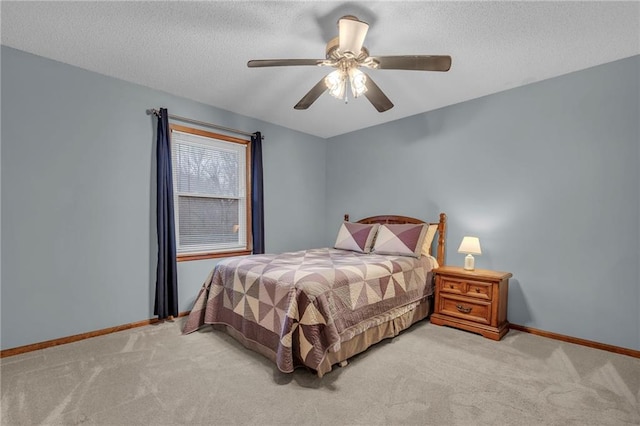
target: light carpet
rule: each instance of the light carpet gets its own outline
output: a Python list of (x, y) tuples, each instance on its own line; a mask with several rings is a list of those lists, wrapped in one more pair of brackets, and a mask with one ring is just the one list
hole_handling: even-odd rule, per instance
[(143, 327), (1, 359), (1, 425), (92, 425), (382, 425), (609, 425), (640, 424), (640, 359), (566, 343), (512, 330), (498, 343), (467, 332), (423, 322), (351, 359), (347, 367), (336, 367), (321, 379), (305, 370), (297, 370), (292, 374), (281, 374), (269, 360), (246, 349), (226, 335), (210, 328), (185, 336), (180, 333), (184, 319)]

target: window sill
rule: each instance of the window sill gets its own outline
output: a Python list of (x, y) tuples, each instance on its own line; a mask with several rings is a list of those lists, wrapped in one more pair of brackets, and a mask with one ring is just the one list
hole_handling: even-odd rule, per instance
[(179, 262), (199, 260), (240, 256), (248, 255), (252, 254), (252, 250), (243, 250), (239, 251), (217, 252), (202, 253), (198, 253), (188, 254), (190, 253), (182, 254), (178, 254), (176, 257), (176, 261)]

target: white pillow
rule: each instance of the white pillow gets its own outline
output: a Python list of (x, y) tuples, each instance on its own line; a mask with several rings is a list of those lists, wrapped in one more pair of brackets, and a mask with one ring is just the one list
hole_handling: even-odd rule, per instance
[(438, 230), (438, 224), (429, 224), (424, 240), (422, 247), (421, 254), (422, 256), (426, 256), (431, 255), (431, 249), (433, 240), (435, 235)]

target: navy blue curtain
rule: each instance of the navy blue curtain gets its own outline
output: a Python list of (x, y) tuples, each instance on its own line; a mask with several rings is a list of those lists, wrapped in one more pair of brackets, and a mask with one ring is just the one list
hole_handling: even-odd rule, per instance
[(157, 228), (158, 251), (156, 287), (156, 292), (154, 312), (161, 320), (172, 316), (177, 317), (178, 313), (177, 272), (173, 191), (170, 139), (167, 108), (161, 108), (158, 115), (157, 132)]
[(252, 207), (252, 222), (253, 254), (261, 254), (265, 252), (264, 245), (264, 213), (263, 190), (263, 177), (262, 154), (262, 137), (260, 132), (255, 132), (251, 139), (251, 174), (252, 180), (251, 185)]

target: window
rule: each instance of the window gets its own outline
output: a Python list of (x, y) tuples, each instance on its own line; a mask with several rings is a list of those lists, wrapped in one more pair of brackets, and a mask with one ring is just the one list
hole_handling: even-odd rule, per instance
[(171, 137), (177, 253), (178, 261), (246, 254), (251, 253), (250, 232), (251, 227), (250, 220), (250, 141), (171, 124)]

